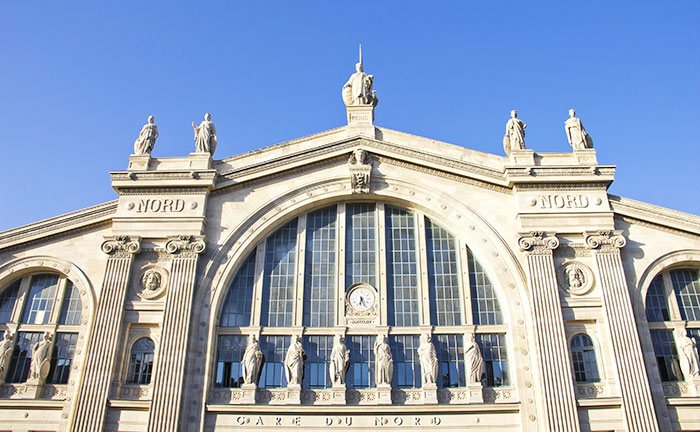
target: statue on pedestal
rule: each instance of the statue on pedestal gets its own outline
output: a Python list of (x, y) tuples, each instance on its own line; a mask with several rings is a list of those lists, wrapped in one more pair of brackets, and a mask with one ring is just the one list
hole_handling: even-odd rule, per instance
[(384, 335), (378, 335), (374, 344), (375, 366), (375, 377), (377, 386), (382, 385), (391, 385), (391, 382), (393, 374), (393, 361), (390, 347), (387, 342), (387, 337)]
[(256, 384), (259, 374), (263, 355), (255, 335), (250, 335), (248, 341), (246, 348), (243, 355), (241, 365), (243, 378), (245, 384)]
[(431, 340), (430, 335), (424, 334), (421, 338), (421, 343), (418, 350), (422, 379), (422, 383), (424, 386), (428, 384), (436, 384), (438, 372), (438, 360), (435, 347)]
[(291, 342), (288, 350), (286, 354), (284, 363), (286, 376), (288, 384), (297, 385), (301, 385), (303, 375), (304, 361), (304, 356), (305, 354), (301, 342), (301, 337), (297, 335), (291, 337)]
[(346, 106), (355, 105), (367, 105), (376, 106), (378, 102), (376, 92), (372, 90), (373, 80), (373, 75), (369, 75), (363, 72), (362, 49), (360, 45), (359, 54), (359, 61), (356, 65), (356, 72), (351, 75), (343, 87), (342, 92), (343, 100)]
[(52, 345), (53, 335), (45, 331), (42, 339), (34, 345), (32, 349), (32, 356), (27, 383), (38, 385), (43, 385), (48, 375), (50, 367), (50, 358), (52, 350)]
[(465, 358), (468, 371), (467, 373), (468, 383), (480, 383), (481, 381), (482, 369), (483, 361), (480, 349), (476, 341), (475, 334), (472, 334), (470, 342), (465, 351)]
[(9, 367), (14, 345), (14, 335), (8, 329), (4, 333), (4, 339), (0, 343), (0, 384), (5, 382), (5, 380)]
[(216, 129), (214, 124), (211, 120), (211, 113), (205, 113), (203, 121), (198, 126), (192, 121), (192, 125), (194, 132), (194, 136), (196, 148), (196, 153), (209, 153), (214, 154), (218, 142), (216, 134)]
[(510, 114), (511, 118), (507, 122), (505, 129), (505, 134), (503, 140), (504, 149), (507, 155), (510, 155), (512, 150), (521, 150), (525, 149), (525, 131), (526, 125), (522, 120), (518, 119), (516, 110), (512, 110)]
[(592, 140), (586, 131), (580, 119), (576, 117), (574, 109), (569, 109), (569, 119), (566, 120), (565, 124), (565, 128), (569, 144), (572, 146), (573, 150), (593, 149), (593, 145)]
[(331, 354), (330, 367), (330, 375), (333, 386), (340, 386), (345, 385), (345, 379), (346, 373), (349, 363), (350, 352), (344, 342), (344, 338), (340, 335), (336, 335)]
[(137, 139), (134, 141), (134, 154), (139, 155), (150, 154), (153, 149), (159, 134), (157, 125), (153, 122), (155, 121), (153, 116), (148, 116), (148, 122), (142, 128)]
[(700, 360), (698, 356), (696, 341), (686, 335), (685, 330), (681, 329), (677, 329), (675, 333), (675, 337), (679, 354), (679, 361), (684, 377), (686, 381), (696, 378), (700, 378)]

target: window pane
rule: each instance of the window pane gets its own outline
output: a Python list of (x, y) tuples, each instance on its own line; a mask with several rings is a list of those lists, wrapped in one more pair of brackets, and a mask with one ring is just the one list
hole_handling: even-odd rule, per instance
[(700, 320), (700, 283), (698, 270), (692, 269), (680, 269), (670, 271), (670, 275), (676, 296), (680, 309), (682, 319), (690, 321), (696, 320)]
[(346, 345), (349, 351), (350, 355), (348, 370), (346, 377), (346, 383), (349, 388), (367, 388), (375, 386), (374, 357), (373, 346), (374, 336), (350, 336), (346, 338)]
[(648, 322), (658, 322), (670, 320), (667, 299), (664, 289), (662, 277), (660, 276), (655, 277), (651, 283), (646, 298), (646, 314)]
[(472, 251), (468, 248), (469, 275), (471, 288), (472, 313), (474, 324), (489, 325), (495, 325), (502, 324), (503, 322), (499, 303), (490, 280), (478, 261), (474, 257)]
[(243, 263), (237, 272), (228, 290), (227, 296), (220, 315), (219, 325), (223, 327), (238, 326), (246, 326), (250, 325), (253, 291), (255, 280), (255, 272), (256, 250), (253, 250)]
[(578, 334), (571, 340), (571, 351), (573, 363), (574, 377), (576, 382), (599, 382), (599, 377), (595, 352), (592, 340), (588, 335), (582, 334)]
[(700, 328), (695, 328), (691, 329), (687, 329), (687, 336), (695, 340), (696, 344), (696, 349), (698, 352), (699, 357), (700, 355)]
[(8, 287), (0, 293), (0, 323), (5, 323), (9, 322), (12, 318), (12, 314), (16, 301), (21, 280), (21, 278), (13, 283)]
[(60, 324), (71, 325), (80, 325), (81, 317), (82, 304), (78, 290), (75, 287), (72, 282), (68, 281), (67, 284), (60, 319)]
[(265, 269), (263, 289), (263, 305), (267, 305), (267, 308), (263, 307), (261, 321), (262, 325), (273, 326), (292, 326), (292, 319), (294, 300), (295, 268), (297, 231), (297, 220), (295, 219), (267, 238), (265, 256)]
[(42, 332), (18, 332), (9, 372), (6, 378), (6, 382), (15, 383), (25, 382), (28, 377), (31, 363), (32, 353), (32, 347), (42, 339)]
[(419, 336), (389, 336), (389, 344), (392, 350), (393, 366), (392, 386), (402, 388), (416, 388), (421, 387), (421, 377), (420, 364), (418, 356), (418, 350), (420, 343)]
[(465, 374), (463, 339), (463, 335), (434, 335), (432, 338), (435, 344), (439, 363), (437, 386), (444, 388), (449, 387), (460, 387), (466, 385)]
[(234, 336), (226, 335), (218, 337), (217, 356), (216, 387), (232, 387), (239, 388), (244, 383), (241, 365), (242, 359), (247, 343), (247, 336)]
[(78, 337), (78, 333), (57, 333), (55, 338), (50, 370), (47, 379), (47, 383), (60, 384), (67, 384)]
[(333, 344), (333, 336), (309, 336), (303, 338), (304, 349), (306, 356), (304, 367), (303, 388), (327, 388), (333, 386), (329, 374), (329, 366)]
[(671, 330), (651, 330), (650, 333), (661, 379), (663, 381), (680, 381), (682, 376), (680, 368), (678, 356)]
[(304, 290), (304, 309), (303, 321), (305, 326), (332, 326), (335, 322), (335, 318), (336, 252), (336, 208), (333, 206), (311, 213), (307, 216), (306, 247)]
[(375, 204), (346, 204), (346, 211), (346, 287), (363, 282), (376, 287), (376, 243)]
[(284, 371), (284, 359), (289, 346), (290, 336), (263, 336), (260, 340), (260, 347), (263, 354), (263, 362), (258, 386), (261, 388), (273, 388), (286, 387), (287, 383), (286, 377)]
[(24, 310), (21, 322), (27, 324), (45, 324), (48, 322), (55, 299), (58, 280), (58, 277), (54, 275), (38, 275), (32, 276), (29, 294), (25, 303)]
[(150, 338), (140, 338), (132, 347), (130, 357), (129, 369), (127, 377), (127, 383), (136, 384), (149, 384), (151, 379), (153, 364), (155, 345)]
[(507, 360), (507, 352), (505, 340), (505, 334), (476, 334), (476, 340), (482, 352), (485, 381), (484, 385), (490, 387), (507, 386), (509, 382)]
[(461, 325), (461, 318), (460, 314), (461, 300), (459, 293), (459, 271), (457, 261), (457, 254), (454, 237), (445, 230), (426, 218), (426, 234), (428, 269), (431, 315), (431, 323), (442, 326)]
[(416, 240), (414, 214), (408, 211), (386, 206), (387, 261), (387, 277), (388, 311), (389, 325), (396, 326), (414, 326), (419, 325), (418, 284), (418, 276), (416, 254)]

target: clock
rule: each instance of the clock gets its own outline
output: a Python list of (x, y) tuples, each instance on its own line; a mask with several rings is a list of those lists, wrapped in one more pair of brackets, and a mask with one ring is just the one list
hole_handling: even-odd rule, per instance
[(353, 289), (349, 294), (348, 299), (351, 306), (358, 311), (367, 311), (374, 306), (375, 300), (375, 295), (374, 291), (371, 287), (364, 285), (366, 286), (359, 286)]

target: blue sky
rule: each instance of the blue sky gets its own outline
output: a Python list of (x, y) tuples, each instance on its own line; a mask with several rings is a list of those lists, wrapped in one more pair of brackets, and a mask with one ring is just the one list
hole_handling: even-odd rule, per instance
[(0, 141), (3, 150), (0, 162), (0, 229), (7, 229), (116, 198), (107, 171), (125, 169), (136, 136), (149, 114), (154, 114), (161, 133), (153, 156), (183, 156), (193, 150), (191, 122), (209, 110), (218, 128), (217, 159), (343, 125), (345, 116), (339, 89), (353, 70), (359, 42), (363, 43), (366, 71), (375, 75), (375, 86), (381, 101), (375, 114), (378, 125), (502, 155), (502, 132), (510, 110), (515, 107), (527, 125), (527, 146), (537, 151), (569, 151), (562, 126), (569, 108), (574, 106), (594, 141), (600, 163), (618, 165), (617, 179), (609, 191), (616, 194), (700, 215), (698, 194), (700, 69), (700, 1), (686, 1), (494, 2), (158, 2), (7, 2), (0, 19)]

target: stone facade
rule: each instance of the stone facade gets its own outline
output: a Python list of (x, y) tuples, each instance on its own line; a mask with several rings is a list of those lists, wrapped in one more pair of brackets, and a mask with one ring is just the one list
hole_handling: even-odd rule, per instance
[[(686, 354), (670, 339), (668, 363), (659, 363), (659, 339), (670, 331), (700, 329), (700, 319), (684, 308), (678, 274), (689, 275), (689, 290), (700, 267), (700, 217), (607, 194), (616, 167), (598, 164), (594, 148), (581, 148), (567, 153), (540, 153), (511, 146), (508, 157), (490, 154), (374, 126), (375, 93), (370, 104), (348, 104), (348, 126), (220, 160), (203, 151), (179, 158), (153, 158), (147, 153), (131, 156), (127, 170), (110, 173), (117, 200), (0, 234), (0, 328), (13, 334), (0, 392), (0, 430), (118, 431), (349, 429), (354, 428), (444, 430), (663, 431), (700, 429), (700, 378), (674, 366)], [(242, 341), (251, 335), (289, 346), (289, 340), (345, 336), (350, 356), (339, 358), (334, 370), (353, 369), (353, 341), (380, 335), (403, 341), (432, 334), (439, 361), (455, 369), (456, 382), (418, 385), (361, 384), (355, 368), (355, 384), (339, 379), (325, 384), (271, 385), (272, 356), (267, 351), (252, 383), (233, 382), (237, 361), (223, 359), (223, 341)], [(334, 234), (330, 321), (318, 324), (306, 309), (314, 256), (304, 250), (313, 247), (312, 212), (330, 207)], [(350, 207), (370, 204), (376, 223), (376, 280), (349, 284)], [(398, 248), (390, 214), (408, 218), (415, 236), (407, 253), (415, 258), (415, 323), (397, 323), (396, 268), (389, 249)], [(287, 325), (271, 325), (270, 269), (265, 265), (275, 251), (274, 235), (295, 220), (294, 245)], [(436, 231), (453, 239), (457, 322), (435, 322), (436, 307), (434, 238)], [(32, 347), (41, 331), (56, 335), (47, 380), (27, 376)], [(250, 300), (243, 304), (246, 323), (224, 324), (229, 291), (249, 264)], [(501, 318), (496, 322), (479, 321), (474, 285), (485, 276)], [(391, 365), (394, 377), (418, 363), (414, 350), (392, 347)], [(668, 319), (649, 319), (651, 288), (666, 295)], [(457, 360), (443, 358), (442, 340), (458, 340)], [(478, 359), (463, 352), (472, 336), (479, 342)], [(296, 372), (298, 351), (279, 364)], [(489, 334), (504, 342), (498, 362)], [(484, 371), (469, 379), (471, 363)], [(44, 296), (53, 303), (42, 313)], [(48, 276), (42, 292), (38, 275)], [(306, 363), (314, 356), (304, 344)]]

